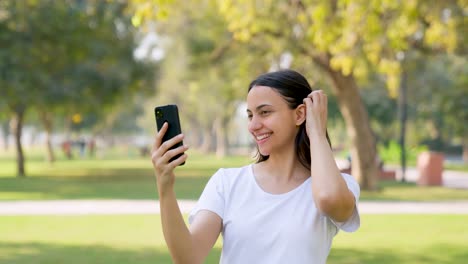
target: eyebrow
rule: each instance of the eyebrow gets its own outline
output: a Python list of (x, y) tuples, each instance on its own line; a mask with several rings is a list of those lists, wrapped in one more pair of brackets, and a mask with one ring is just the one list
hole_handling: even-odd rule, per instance
[[(262, 108), (265, 107), (270, 106), (272, 105), (267, 104), (264, 104), (260, 105), (256, 107), (256, 111), (258, 111)], [(248, 109), (245, 111), (250, 112), (252, 111)]]

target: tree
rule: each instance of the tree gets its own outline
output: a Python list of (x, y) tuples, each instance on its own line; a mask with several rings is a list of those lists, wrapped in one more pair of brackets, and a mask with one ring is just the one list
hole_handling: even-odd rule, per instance
[(152, 108), (157, 104), (178, 103), (184, 130), (190, 131), (191, 140), (204, 151), (215, 150), (218, 156), (223, 156), (228, 152), (227, 143), (227, 132), (229, 124), (239, 103), (246, 96), (248, 83), (253, 69), (254, 73), (268, 68), (267, 62), (262, 64), (247, 52), (248, 48), (234, 41), (223, 19), (218, 15), (214, 1), (192, 1), (170, 11), (170, 19), (154, 22), (153, 26), (158, 35), (167, 39), (168, 44), (164, 45), (165, 55), (162, 66), (162, 76), (157, 85), (157, 94), (155, 100), (151, 100)]
[[(12, 119), (18, 155), (18, 176), (25, 176), (23, 151), (21, 145), (21, 129), (26, 109), (34, 107), (39, 113), (48, 134), (52, 131), (52, 113), (64, 116), (76, 113), (97, 112), (104, 114), (117, 100), (130, 96), (136, 92), (151, 90), (147, 84), (150, 68), (136, 61), (133, 56), (135, 40), (129, 16), (125, 14), (125, 4), (120, 2), (88, 1), (60, 1), (43, 0), (39, 1), (4, 1), (0, 7), (4, 15), (1, 25), (0, 45), (5, 48), (0, 51), (2, 75), (0, 81), (0, 86), (7, 96), (6, 103), (14, 114)], [(49, 158), (54, 160), (49, 141), (48, 142)]]
[(375, 189), (377, 172), (375, 159), (376, 153), (375, 141), (362, 100), (359, 95), (357, 79), (372, 68), (376, 68), (386, 75), (388, 89), (394, 97), (397, 93), (401, 69), (397, 54), (413, 48), (455, 51), (458, 43), (463, 43), (457, 32), (462, 27), (463, 15), (463, 1), (401, 1), (326, 1), (322, 0), (253, 2), (252, 1), (223, 1), (220, 5), (220, 12), (225, 16), (236, 39), (248, 43), (252, 38), (288, 39), (292, 44), (289, 49), (295, 51), (296, 56), (305, 56), (321, 67), (331, 80), (334, 93), (337, 95), (341, 111), (347, 126), (348, 134), (352, 142), (351, 150), (353, 174), (359, 181), (363, 189)]
[(414, 77), (408, 81), (411, 89), (413, 89), (410, 96), (412, 102), (418, 102), (414, 104), (412, 112), (414, 121), (419, 121), (423, 123), (425, 133), (418, 132), (420, 136), (419, 140), (428, 144), (430, 149), (437, 151), (444, 151), (446, 144), (454, 141), (458, 141), (464, 148), (463, 152), (467, 151), (466, 140), (468, 132), (465, 122), (460, 121), (468, 119), (468, 108), (466, 100), (468, 93), (468, 84), (466, 62), (466, 58), (459, 56), (437, 55), (439, 56), (422, 57), (420, 56), (414, 59), (415, 69), (411, 72)]
[(5, 99), (3, 98), (4, 99), (0, 99), (0, 130), (2, 134), (2, 138), (4, 146), (3, 147), (6, 152), (9, 148), (9, 144), (8, 140), (10, 132), (8, 115), (6, 114), (8, 110)]
[[(416, 49), (428, 52), (463, 52), (467, 48), (459, 43), (464, 43), (463, 25), (465, 1), (402, 1), (326, 0), (257, 1), (243, 0), (226, 0), (216, 2), (219, 12), (226, 21), (228, 30), (232, 32), (234, 40), (248, 47), (262, 48), (266, 58), (278, 57), (285, 52), (291, 53), (294, 58), (307, 59), (319, 67), (329, 78), (343, 116), (352, 145), (351, 149), (353, 174), (358, 180), (363, 189), (376, 189), (377, 185), (376, 145), (374, 135), (369, 123), (369, 118), (359, 91), (359, 80), (375, 69), (385, 76), (389, 93), (394, 99), (397, 95), (400, 82), (401, 63), (398, 59), (399, 55), (409, 50)], [(134, 23), (139, 24), (145, 16), (153, 16), (159, 19), (171, 19), (171, 9), (182, 4), (178, 1), (153, 0), (151, 5), (140, 5), (134, 17)], [(200, 1), (204, 3), (213, 1)]]

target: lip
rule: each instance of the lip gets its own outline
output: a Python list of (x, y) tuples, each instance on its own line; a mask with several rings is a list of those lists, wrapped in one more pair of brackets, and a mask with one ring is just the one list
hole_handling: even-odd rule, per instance
[[(261, 144), (265, 142), (271, 137), (272, 133), (259, 133), (255, 135), (254, 136), (255, 141), (256, 139), (257, 144)], [(263, 136), (265, 135), (267, 136), (261, 139), (258, 139), (259, 136)]]

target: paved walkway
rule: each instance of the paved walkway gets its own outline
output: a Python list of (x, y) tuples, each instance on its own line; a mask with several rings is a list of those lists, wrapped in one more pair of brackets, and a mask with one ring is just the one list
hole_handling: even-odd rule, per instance
[[(0, 202), (0, 215), (101, 215), (124, 214), (159, 214), (160, 210), (158, 201), (150, 200), (61, 200), (57, 201), (20, 201)], [(359, 209), (362, 214), (461, 214), (468, 214), (468, 201), (421, 202), (378, 202), (364, 201), (359, 203)], [(183, 213), (189, 213), (195, 204), (195, 201), (189, 200), (180, 200), (179, 205)]]

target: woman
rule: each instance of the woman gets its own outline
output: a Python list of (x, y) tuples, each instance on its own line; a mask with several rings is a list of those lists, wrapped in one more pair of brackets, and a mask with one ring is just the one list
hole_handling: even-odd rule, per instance
[(256, 163), (239, 168), (220, 169), (209, 180), (196, 206), (189, 216), (190, 229), (185, 225), (174, 194), (174, 177), (173, 169), (187, 159), (187, 154), (168, 164), (170, 158), (187, 150), (186, 146), (168, 151), (169, 147), (184, 139), (182, 134), (161, 145), (161, 140), (167, 128), (167, 123), (157, 134), (152, 155), (159, 193), (163, 231), (170, 252), (175, 263), (202, 263), (221, 233), (223, 234), (223, 249), (220, 263), (325, 263), (330, 250), (332, 240), (339, 229), (349, 232), (357, 231), (361, 222), (356, 204), (359, 197), (359, 186), (350, 175), (340, 173), (335, 162), (326, 130), (327, 114), (327, 96), (320, 90), (313, 91), (305, 78), (300, 74), (290, 69), (261, 75), (249, 85), (247, 100), (248, 129), (257, 143), (258, 154)]

